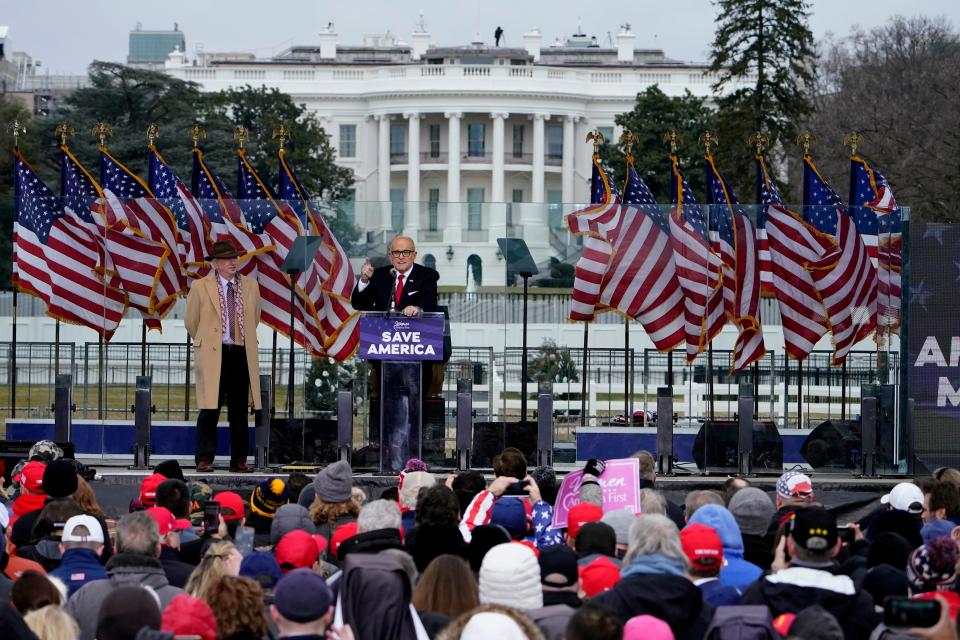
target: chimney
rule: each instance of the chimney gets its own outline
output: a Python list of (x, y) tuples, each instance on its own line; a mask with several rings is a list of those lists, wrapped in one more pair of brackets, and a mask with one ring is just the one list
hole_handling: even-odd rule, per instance
[(337, 33), (335, 32), (333, 22), (329, 22), (327, 26), (319, 32), (320, 46), (320, 58), (324, 60), (332, 60), (336, 59), (336, 45)]
[(541, 39), (542, 39), (541, 33), (537, 27), (533, 27), (529, 32), (523, 34), (524, 49), (533, 57), (534, 62), (538, 62), (540, 58)]
[(617, 55), (618, 62), (625, 63), (632, 63), (634, 60), (634, 49), (635, 35), (631, 32), (629, 23), (621, 27), (621, 31), (616, 35)]
[(416, 31), (412, 35), (412, 46), (411, 55), (414, 60), (419, 60), (425, 55), (430, 46), (431, 37), (429, 33)]

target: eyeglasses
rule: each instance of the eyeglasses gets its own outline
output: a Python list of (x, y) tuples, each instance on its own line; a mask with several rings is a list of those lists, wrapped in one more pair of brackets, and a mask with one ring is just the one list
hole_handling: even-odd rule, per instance
[(415, 250), (406, 249), (404, 250), (394, 250), (389, 253), (394, 257), (398, 257), (396, 258), (402, 257), (406, 258), (410, 256), (415, 253)]

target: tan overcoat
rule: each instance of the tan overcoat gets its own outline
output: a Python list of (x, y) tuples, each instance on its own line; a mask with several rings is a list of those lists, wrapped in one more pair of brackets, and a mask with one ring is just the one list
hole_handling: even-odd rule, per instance
[[(220, 305), (215, 270), (208, 275), (195, 281), (191, 286), (187, 299), (185, 326), (194, 343), (197, 406), (201, 409), (217, 409), (222, 353), (222, 334)], [(260, 321), (261, 303), (258, 284), (255, 279), (240, 275), (244, 309), (244, 340), (251, 392), (255, 409), (261, 409), (259, 378), (258, 347), (256, 330)]]

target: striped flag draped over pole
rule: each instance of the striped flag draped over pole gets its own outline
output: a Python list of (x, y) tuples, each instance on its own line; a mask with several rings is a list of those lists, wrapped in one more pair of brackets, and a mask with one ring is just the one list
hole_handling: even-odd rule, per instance
[(834, 246), (820, 260), (809, 267), (830, 322), (834, 347), (833, 365), (840, 365), (856, 343), (868, 337), (876, 328), (877, 293), (876, 288), (877, 277), (866, 248), (858, 233), (854, 222), (837, 194), (821, 176), (809, 155), (804, 154), (804, 219), (822, 233), (830, 235)]
[(185, 273), (192, 278), (204, 277), (211, 268), (204, 258), (212, 251), (211, 225), (204, 214), (199, 202), (167, 163), (154, 145), (150, 144), (148, 148), (149, 154), (148, 185), (158, 199), (172, 214), (178, 231), (178, 249), (180, 262)]
[(211, 241), (232, 241), (240, 253), (240, 273), (257, 279), (258, 255), (272, 253), (275, 248), (270, 240), (250, 231), (243, 221), (242, 211), (217, 174), (205, 164), (203, 152), (195, 144), (193, 151), (193, 164), (191, 184), (191, 191), (197, 199), (206, 220), (210, 224)]
[(703, 352), (725, 324), (724, 303), (722, 288), (722, 263), (719, 254), (711, 248), (706, 220), (680, 170), (677, 155), (671, 151), (671, 205), (670, 224), (672, 245), (679, 283), (684, 294), (686, 351), (688, 362), (692, 362), (699, 353)]
[(347, 255), (329, 228), (321, 213), (312, 206), (309, 196), (285, 158), (285, 151), (281, 148), (278, 153), (279, 169), (278, 191), (280, 198), (296, 211), (302, 219), (308, 220), (313, 233), (322, 239), (321, 244), (304, 273), (300, 274), (298, 284), (303, 290), (315, 313), (314, 321), (318, 322), (324, 338), (324, 348), (332, 358), (342, 361), (353, 355), (359, 343), (359, 315), (349, 302), (354, 284), (354, 274)]
[(770, 177), (763, 156), (756, 155), (757, 175), (761, 185), (760, 204), (765, 215), (772, 270), (772, 284), (779, 305), (786, 352), (797, 361), (803, 361), (829, 329), (826, 313), (813, 278), (807, 267), (818, 260), (833, 247), (833, 242), (784, 206), (776, 186)]
[(723, 262), (723, 295), (725, 312), (728, 320), (737, 327), (739, 333), (734, 350), (734, 359), (730, 374), (740, 371), (766, 354), (759, 314), (760, 280), (758, 255), (755, 230), (752, 224), (745, 214), (734, 193), (715, 166), (712, 155), (708, 152), (705, 157), (707, 188), (711, 227), (716, 229), (716, 246)]
[[(124, 280), (124, 285), (138, 288), (144, 285), (154, 263), (158, 268), (155, 284), (149, 294), (150, 304), (146, 310), (160, 320), (173, 308), (178, 296), (186, 290), (186, 275), (181, 271), (179, 256), (179, 235), (172, 215), (155, 197), (146, 184), (126, 167), (110, 155), (105, 146), (100, 147), (101, 184), (103, 189), (103, 210), (108, 231), (107, 240), (113, 261)], [(158, 257), (158, 263), (149, 262)]]
[[(91, 209), (94, 199), (84, 197), (67, 184), (63, 190), (72, 196), (68, 198), (57, 198), (26, 161), (19, 149), (14, 148), (15, 205), (14, 230), (14, 283), (19, 290), (41, 298), (47, 305), (47, 315), (59, 320), (91, 328), (106, 340), (110, 339), (118, 327), (126, 307), (126, 296), (120, 291), (108, 286), (98, 276), (103, 251), (95, 232)], [(73, 174), (64, 171), (64, 177), (73, 180)]]
[[(259, 279), (262, 302), (262, 315), (264, 323), (285, 335), (290, 336), (290, 276), (283, 271), (283, 265), (296, 238), (302, 234), (302, 228), (294, 212), (289, 208), (281, 205), (247, 160), (244, 152), (241, 148), (238, 152), (238, 197), (236, 201), (251, 232), (273, 242), (275, 250), (258, 256)], [(312, 305), (302, 288), (295, 283), (293, 339), (314, 355), (326, 355), (323, 336)], [(298, 280), (305, 271), (308, 265), (304, 264), (299, 267)]]
[(570, 214), (567, 219), (570, 232), (589, 238), (600, 240), (599, 260), (584, 261), (583, 269), (589, 274), (589, 280), (599, 283), (593, 307), (588, 307), (576, 299), (577, 285), (570, 319), (593, 319), (596, 313), (613, 310), (640, 321), (657, 350), (666, 351), (678, 347), (684, 339), (682, 295), (677, 278), (669, 234), (669, 223), (664, 212), (656, 203), (649, 189), (636, 172), (632, 157), (628, 157), (627, 176), (623, 194), (624, 205), (613, 204), (609, 207), (592, 207)]
[(901, 281), (900, 277), (902, 264), (901, 243), (901, 215), (896, 203), (892, 188), (880, 172), (855, 152), (851, 158), (851, 177), (850, 202), (858, 230), (877, 270), (877, 333), (881, 336), (896, 330), (899, 325), (901, 298)]

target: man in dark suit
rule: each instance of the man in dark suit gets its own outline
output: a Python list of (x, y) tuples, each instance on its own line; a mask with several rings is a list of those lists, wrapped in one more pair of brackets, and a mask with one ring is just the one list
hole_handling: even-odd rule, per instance
[[(436, 270), (414, 263), (417, 255), (413, 239), (405, 236), (397, 236), (391, 242), (388, 248), (388, 254), (392, 266), (375, 269), (367, 258), (361, 268), (359, 280), (352, 293), (351, 303), (355, 309), (363, 311), (387, 311), (393, 308), (409, 317), (418, 316), (425, 311), (435, 311), (437, 304), (437, 283), (440, 276)], [(391, 308), (391, 295), (394, 295), (395, 306)]]

